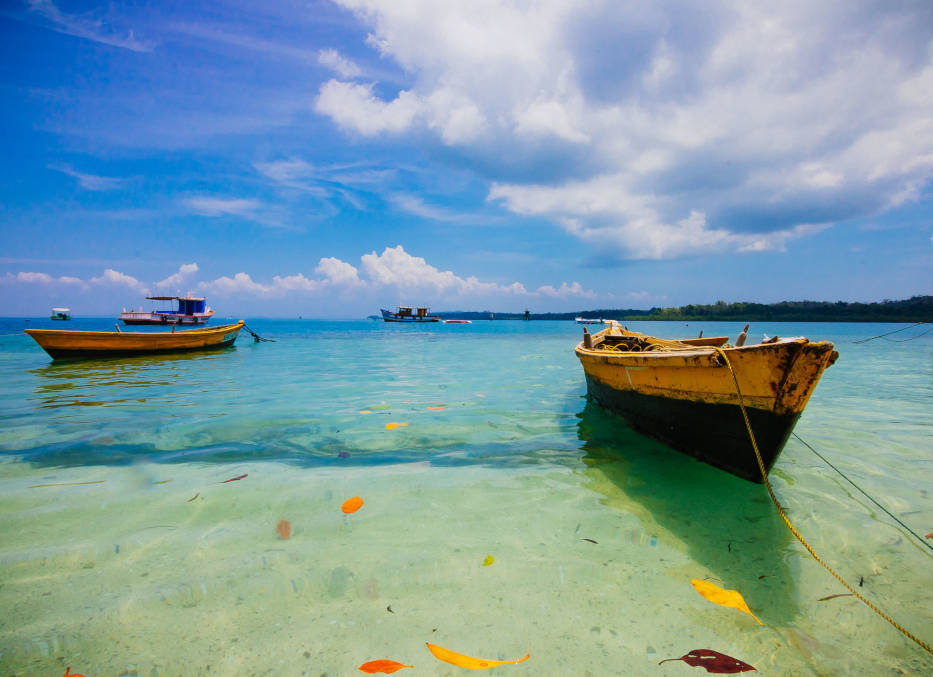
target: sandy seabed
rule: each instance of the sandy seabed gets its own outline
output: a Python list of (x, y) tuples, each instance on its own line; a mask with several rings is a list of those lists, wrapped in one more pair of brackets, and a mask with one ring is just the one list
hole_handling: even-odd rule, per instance
[[(439, 467), (426, 462), (377, 467), (305, 468), (276, 463), (158, 464), (42, 470), (12, 459), (0, 464), (0, 670), (3, 675), (61, 675), (66, 667), (87, 677), (189, 675), (355, 675), (363, 662), (385, 658), (416, 666), (399, 675), (459, 675), (468, 672), (435, 659), (424, 646), (427, 641), (466, 654), (504, 661), (532, 654), (527, 662), (494, 668), (494, 675), (705, 675), (682, 662), (657, 663), (702, 647), (732, 655), (771, 675), (929, 674), (933, 661), (852, 597), (818, 600), (841, 590), (777, 524), (763, 488), (753, 486), (749, 508), (724, 514), (698, 494), (660, 513), (649, 488), (626, 485), (624, 464), (608, 463), (580, 470), (563, 467)], [(691, 589), (691, 577), (740, 590), (764, 626), (745, 613), (711, 604)], [(931, 599), (928, 584), (906, 619), (929, 636)], [(358, 494), (366, 503), (357, 513), (342, 514), (340, 504)], [(280, 519), (291, 522), (291, 537), (283, 540), (275, 528)]]

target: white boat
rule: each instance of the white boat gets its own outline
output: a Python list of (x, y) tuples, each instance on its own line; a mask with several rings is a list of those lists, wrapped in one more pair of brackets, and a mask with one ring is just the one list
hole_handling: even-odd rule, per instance
[(127, 325), (196, 325), (206, 323), (214, 313), (212, 309), (206, 306), (206, 299), (201, 297), (192, 297), (189, 293), (187, 297), (171, 296), (153, 296), (145, 297), (149, 300), (160, 301), (177, 301), (177, 306), (173, 309), (154, 310), (148, 311), (131, 309), (129, 312), (125, 308), (118, 318)]
[(600, 319), (595, 319), (579, 317), (575, 317), (575, 322), (578, 324), (604, 324), (604, 320)]

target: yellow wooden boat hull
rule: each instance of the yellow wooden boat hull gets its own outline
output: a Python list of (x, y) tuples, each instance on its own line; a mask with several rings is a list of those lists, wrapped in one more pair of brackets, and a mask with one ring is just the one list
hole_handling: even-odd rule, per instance
[(752, 481), (763, 481), (741, 412), (733, 376), (715, 347), (720, 345), (735, 373), (766, 471), (770, 470), (784, 446), (822, 374), (839, 357), (832, 343), (796, 338), (739, 347), (727, 346), (725, 337), (674, 341), (659, 339), (613, 326), (593, 335), (590, 348), (581, 341), (575, 351), (584, 369), (589, 396), (602, 406), (625, 418), (632, 427), (678, 450)]
[(234, 324), (203, 329), (183, 330), (168, 332), (116, 332), (33, 329), (24, 330), (54, 359), (122, 356), (186, 351), (219, 349), (232, 345), (244, 325), (242, 320)]

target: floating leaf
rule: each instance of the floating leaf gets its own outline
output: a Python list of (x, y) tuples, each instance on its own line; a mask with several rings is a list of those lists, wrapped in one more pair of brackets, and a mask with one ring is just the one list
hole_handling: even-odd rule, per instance
[(818, 601), (827, 601), (835, 598), (847, 596), (854, 596), (853, 593), (838, 593), (840, 594), (835, 594), (824, 597), (819, 599)]
[(493, 564), (494, 560), (493, 556), (490, 554), (488, 555), (487, 555), (482, 564), (484, 567)]
[(380, 673), (391, 674), (403, 668), (413, 668), (413, 665), (405, 665), (393, 660), (382, 659), (367, 662), (359, 666), (359, 670), (371, 674)]
[(380, 405), (374, 405), (369, 407), (369, 409), (374, 410), (387, 410), (391, 408), (390, 405), (382, 404)]
[(354, 496), (343, 503), (341, 507), (342, 512), (348, 514), (353, 513), (360, 509), (363, 506), (364, 502), (359, 496)]
[(369, 410), (368, 410), (360, 410), (359, 413), (362, 414), (369, 414), (373, 412)]
[(291, 532), (291, 525), (289, 521), (284, 519), (277, 522), (276, 529), (283, 540), (287, 540), (290, 536)]
[(187, 502), (191, 502), (198, 498), (199, 494), (199, 492), (197, 492), (194, 496), (186, 501)]
[(737, 609), (749, 614), (761, 625), (764, 625), (750, 610), (741, 594), (734, 590), (726, 590), (706, 581), (695, 579), (691, 579), (691, 583), (698, 593), (708, 600), (719, 605)]
[(241, 474), (243, 475), (236, 476), (220, 482), (221, 483), (227, 483), (241, 480), (247, 477), (249, 475), (247, 474)]
[(758, 671), (754, 667), (742, 661), (721, 653), (707, 649), (695, 649), (680, 658), (671, 658), (660, 661), (659, 665), (664, 662), (676, 660), (681, 660), (695, 667), (703, 667), (707, 672), (721, 674), (731, 674), (749, 671)]
[(400, 427), (405, 427), (409, 426), (409, 422), (392, 422), (385, 425), (386, 429), (391, 430)]
[(457, 653), (436, 645), (427, 642), (426, 645), (433, 655), (440, 660), (463, 668), (475, 670), (486, 669), (506, 664), (517, 664), (530, 659), (530, 653), (519, 659), (500, 661), (481, 659)]
[(445, 407), (439, 406), (428, 406), (427, 408), (428, 410), (437, 411), (442, 411), (446, 408)]

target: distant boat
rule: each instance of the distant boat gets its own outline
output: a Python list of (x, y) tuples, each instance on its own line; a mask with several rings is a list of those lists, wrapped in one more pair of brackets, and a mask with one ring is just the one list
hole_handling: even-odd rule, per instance
[(118, 324), (115, 332), (40, 329), (24, 329), (53, 359), (121, 356), (186, 351), (218, 349), (232, 345), (244, 324), (243, 320), (231, 325), (175, 331), (175, 325), (168, 332), (121, 332)]
[(574, 349), (583, 366), (589, 397), (600, 405), (624, 418), (633, 428), (680, 451), (752, 482), (764, 481), (740, 408), (733, 373), (738, 382), (749, 423), (754, 434), (766, 473), (771, 470), (824, 371), (839, 357), (831, 342), (812, 342), (802, 337), (781, 339), (775, 336), (760, 344), (744, 345), (747, 327), (731, 347), (726, 336), (676, 340), (660, 339), (624, 329), (615, 323), (591, 336), (584, 328), (584, 340)]
[(604, 324), (604, 321), (601, 319), (593, 319), (580, 317), (576, 317), (574, 321), (578, 324)]
[(471, 320), (459, 319), (450, 319), (446, 320), (443, 320), (443, 323), (448, 324), (452, 323), (457, 324), (471, 324), (472, 322)]
[(148, 325), (189, 324), (194, 325), (206, 323), (215, 312), (206, 306), (206, 299), (202, 297), (192, 297), (189, 293), (187, 297), (173, 296), (153, 296), (145, 297), (149, 300), (160, 301), (177, 301), (177, 307), (173, 309), (147, 311), (131, 309), (130, 311), (123, 310), (118, 319), (122, 321), (127, 325)]
[(71, 320), (71, 315), (69, 308), (52, 308), (52, 312), (50, 316), (50, 320)]
[(414, 313), (412, 307), (398, 306), (395, 312), (390, 311), (386, 309), (380, 309), (384, 322), (422, 323), (429, 322), (439, 322), (440, 318), (436, 316), (432, 316), (428, 314), (429, 310), (427, 307), (418, 307), (414, 308)]

